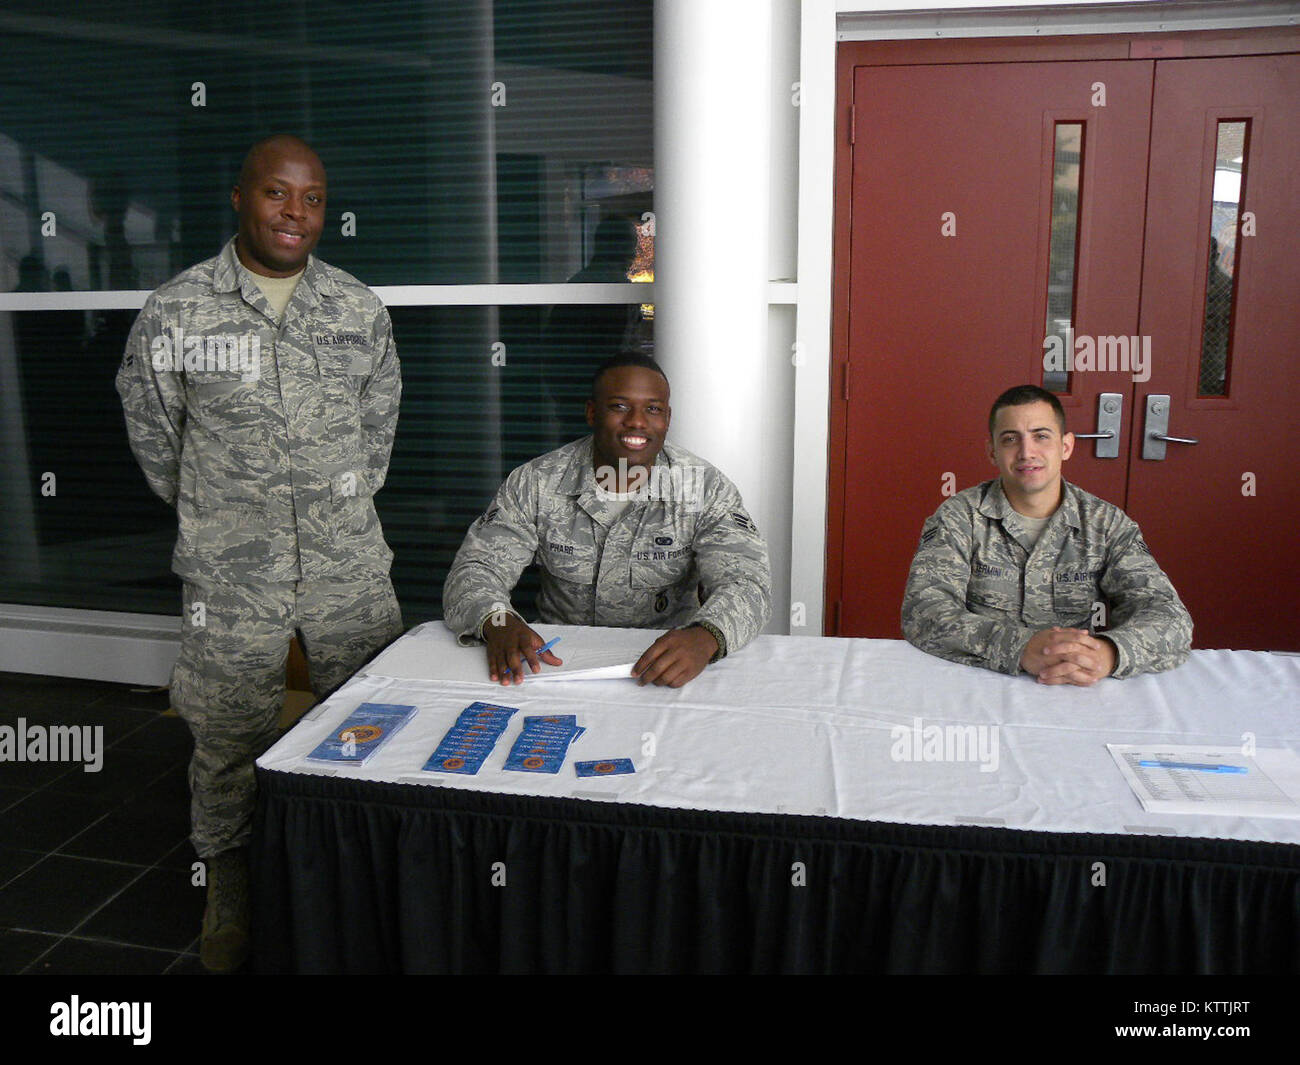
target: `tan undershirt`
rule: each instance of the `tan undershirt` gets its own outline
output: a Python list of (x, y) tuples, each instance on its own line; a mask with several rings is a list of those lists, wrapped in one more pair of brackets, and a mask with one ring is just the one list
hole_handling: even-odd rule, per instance
[(1031, 549), (1036, 545), (1041, 536), (1044, 529), (1053, 515), (1040, 518), (1033, 518), (1017, 513), (1017, 518), (1029, 536)]
[(267, 299), (278, 321), (283, 319), (284, 312), (300, 280), (305, 272), (305, 268), (294, 275), (282, 278), (269, 277), (251, 271), (247, 271)]

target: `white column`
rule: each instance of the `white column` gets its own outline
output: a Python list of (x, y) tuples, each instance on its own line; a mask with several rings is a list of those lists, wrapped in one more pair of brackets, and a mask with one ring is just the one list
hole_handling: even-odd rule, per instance
[(803, 604), (805, 628), (790, 630), (795, 635), (822, 635), (825, 598), (825, 574), (833, 275), (832, 244), (833, 236), (836, 92), (836, 0), (802, 0), (801, 35), (798, 207), (798, 294), (796, 339), (804, 360), (798, 369), (793, 404), (793, 465), (798, 474), (793, 481), (791, 539), (790, 594), (792, 603)]
[[(655, 0), (655, 352), (671, 381), (673, 418), (669, 438), (713, 463), (735, 481), (760, 528), (772, 528), (769, 501), (788, 512), (788, 501), (769, 500), (765, 439), (789, 435), (789, 426), (770, 423), (767, 283), (769, 270), (772, 0)], [(774, 572), (780, 573), (783, 560), (773, 559)]]

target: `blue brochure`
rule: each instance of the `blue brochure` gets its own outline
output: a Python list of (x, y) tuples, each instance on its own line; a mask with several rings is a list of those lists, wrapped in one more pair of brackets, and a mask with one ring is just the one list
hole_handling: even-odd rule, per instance
[(341, 725), (306, 757), (314, 761), (351, 764), (363, 764), (379, 750), (402, 727), (416, 714), (415, 706), (377, 703), (363, 703), (355, 709)]
[(510, 719), (518, 709), (478, 701), (464, 709), (423, 766), (423, 771), (456, 773), (466, 775), (475, 775), (493, 750), (498, 739), (508, 726)]
[(570, 746), (586, 730), (576, 724), (576, 715), (526, 716), (524, 727), (511, 749), (504, 766), (505, 770), (554, 774), (560, 771)]

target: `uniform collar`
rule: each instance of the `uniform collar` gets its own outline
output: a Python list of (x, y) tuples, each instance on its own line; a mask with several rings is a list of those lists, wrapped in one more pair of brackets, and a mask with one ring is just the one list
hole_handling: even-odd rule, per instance
[(594, 497), (595, 488), (594, 475), (592, 464), (593, 446), (593, 437), (588, 437), (576, 442), (567, 462), (561, 471), (555, 487), (557, 495), (581, 496), (590, 491)]
[[(573, 444), (573, 451), (559, 471), (555, 481), (555, 493), (575, 499), (577, 506), (602, 525), (608, 526), (622, 514), (622, 508), (618, 502), (604, 497), (598, 492), (593, 467), (593, 437), (588, 437)], [(662, 474), (654, 483), (653, 499), (664, 502), (666, 494), (675, 492), (673, 478)], [(668, 470), (677, 464), (669, 453), (669, 445), (665, 443), (656, 460), (655, 469)]]
[[(258, 305), (264, 301), (261, 292), (247, 270), (238, 259), (235, 248), (237, 238), (232, 237), (218, 256), (213, 277), (213, 292), (241, 292), (248, 303)], [(330, 275), (327, 267), (313, 255), (309, 255), (306, 267), (293, 296), (291, 305), (304, 298), (309, 306), (316, 306), (322, 298), (332, 298), (339, 294), (336, 282)]]
[[(987, 517), (1004, 522), (1013, 516), (1021, 517), (1008, 501), (999, 478), (991, 481), (978, 507), (979, 512)], [(1078, 490), (1070, 483), (1062, 479), (1062, 500), (1060, 506), (1050, 517), (1054, 518), (1060, 516), (1065, 524), (1074, 529), (1082, 529), (1078, 500)]]

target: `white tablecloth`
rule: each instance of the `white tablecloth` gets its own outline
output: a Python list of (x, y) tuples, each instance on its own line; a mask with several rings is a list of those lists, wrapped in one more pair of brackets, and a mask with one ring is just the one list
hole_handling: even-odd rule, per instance
[[(1195, 650), (1186, 664), (1168, 673), (1101, 682), (1090, 689), (1038, 685), (1030, 676), (1008, 677), (930, 657), (901, 641), (765, 636), (708, 669), (681, 690), (638, 685), (631, 680), (553, 682), (506, 687), (464, 678), (487, 672), (482, 648), (460, 648), (441, 621), (416, 627), (298, 724), (257, 763), (265, 769), (403, 783), (734, 812), (807, 814), (917, 824), (968, 824), (1058, 832), (1165, 834), (1300, 843), (1300, 820), (1145, 813), (1106, 750), (1106, 743), (1240, 744), (1249, 731), (1257, 748), (1300, 748), (1300, 657), (1253, 652)], [(461, 710), (478, 699), (520, 709), (477, 776), (423, 773), (419, 770)], [(303, 758), (363, 701), (415, 705), (418, 715), (364, 766), (322, 767)], [(525, 715), (572, 713), (586, 729), (557, 775), (503, 771), (502, 766)], [(966, 760), (906, 761), (915, 727), (971, 725), (985, 746), (966, 752)], [(574, 761), (632, 758), (636, 774), (578, 779)], [(572, 630), (546, 626), (547, 637)]]

